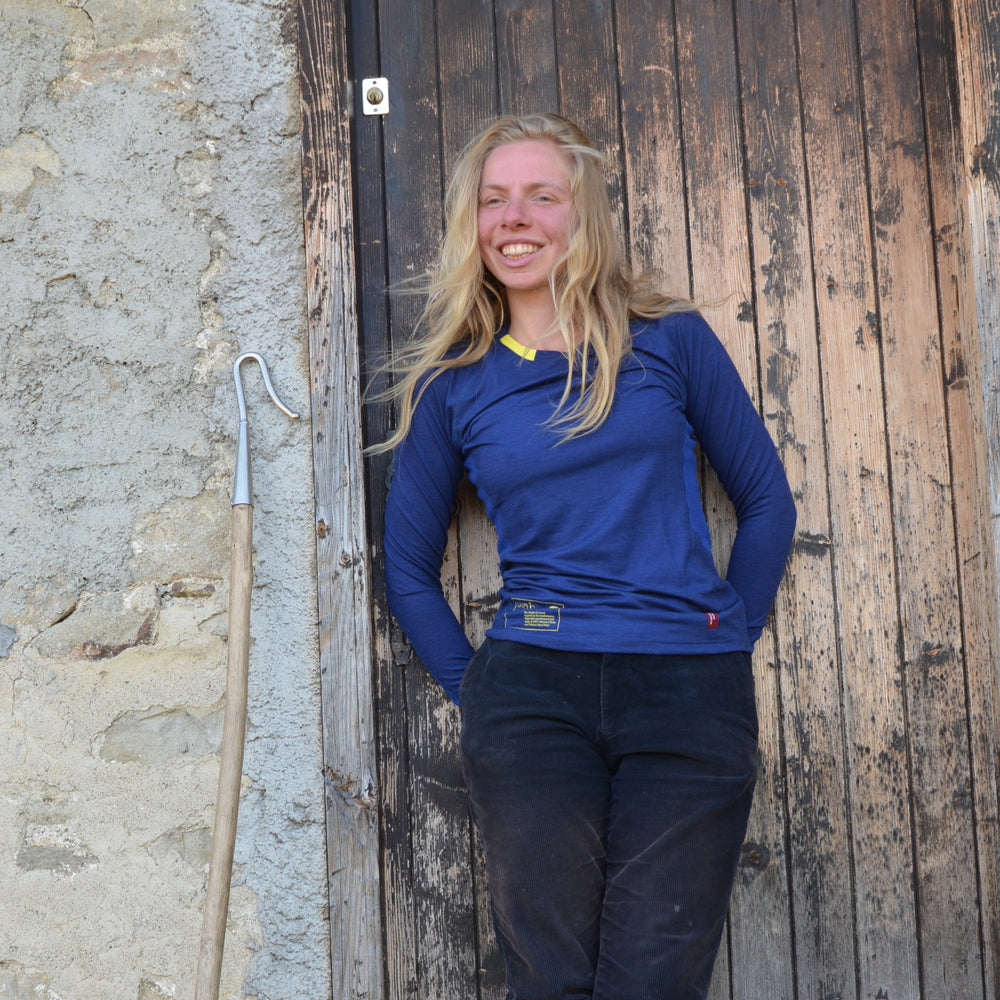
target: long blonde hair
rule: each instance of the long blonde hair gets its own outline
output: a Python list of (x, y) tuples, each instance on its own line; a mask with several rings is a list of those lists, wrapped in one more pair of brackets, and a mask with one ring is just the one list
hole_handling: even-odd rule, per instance
[[(591, 432), (605, 420), (612, 406), (619, 367), (630, 346), (629, 319), (652, 318), (690, 306), (660, 292), (646, 276), (634, 277), (615, 230), (604, 173), (605, 159), (576, 124), (551, 112), (498, 118), (471, 141), (458, 158), (445, 197), (445, 232), (437, 267), (426, 276), (426, 301), (414, 340), (397, 354), (390, 366), (398, 378), (384, 396), (398, 401), (396, 431), (383, 443), (370, 448), (374, 453), (390, 450), (408, 434), (415, 406), (425, 386), (444, 370), (473, 364), (484, 357), (508, 317), (505, 289), (483, 266), (478, 244), (478, 209), (481, 178), (487, 157), (500, 146), (531, 140), (551, 142), (566, 160), (575, 219), (564, 260), (550, 277), (559, 331), (565, 340), (568, 362), (565, 389), (552, 418), (569, 438)], [(588, 378), (581, 379), (575, 402), (570, 406), (575, 368), (592, 350), (596, 361)]]

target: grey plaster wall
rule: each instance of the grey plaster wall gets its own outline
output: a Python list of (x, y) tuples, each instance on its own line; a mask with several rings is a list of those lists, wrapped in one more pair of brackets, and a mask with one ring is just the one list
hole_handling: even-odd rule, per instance
[(257, 504), (248, 740), (222, 996), (282, 1000), (326, 997), (329, 989), (308, 391), (293, 0), (0, 0), (0, 605), (0, 997), (104, 1000), (192, 997), (218, 771), (227, 628), (229, 504), (237, 419), (231, 364), (243, 350), (263, 353), (282, 399), (306, 418), (292, 422), (268, 402), (255, 368), (245, 365)]

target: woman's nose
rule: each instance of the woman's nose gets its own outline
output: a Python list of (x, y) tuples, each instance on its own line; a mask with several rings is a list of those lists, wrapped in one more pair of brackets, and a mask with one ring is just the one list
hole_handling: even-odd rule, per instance
[(503, 221), (507, 226), (511, 227), (526, 223), (527, 219), (523, 199), (511, 197), (507, 202), (504, 210)]

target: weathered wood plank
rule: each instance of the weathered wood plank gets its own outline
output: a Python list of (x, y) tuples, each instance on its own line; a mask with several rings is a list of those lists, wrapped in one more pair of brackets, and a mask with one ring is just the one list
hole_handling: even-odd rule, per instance
[(438, 50), (443, 54), (439, 61), (439, 87), (440, 91), (443, 165), (447, 174), (462, 148), (475, 133), (496, 114), (499, 100), (495, 53), (494, 18), (491, 5), (460, 0), (439, 0), (437, 7)]
[[(440, 131), (437, 86), (437, 46), (432, 4), (415, 4), (404, 0), (379, 0), (379, 25), (383, 74), (390, 79), (390, 112), (382, 119), (384, 134), (384, 177), (387, 224), (387, 249), (391, 287), (399, 291), (411, 279), (419, 278), (434, 263), (442, 234)], [(419, 295), (395, 294), (391, 298), (390, 314), (393, 342), (398, 345), (409, 340), (423, 303)]]
[(323, 725), (333, 994), (341, 997), (382, 997), (383, 969), (371, 663), (372, 640), (365, 524), (365, 497), (361, 464), (360, 381), (355, 299), (351, 175), (345, 12), (343, 6), (300, 0), (298, 13), (302, 125), (303, 185), (315, 476), (321, 687)]
[(740, 56), (757, 317), (763, 368), (762, 408), (781, 455), (797, 503), (797, 538), (775, 609), (776, 657), (781, 711), (793, 924), (786, 929), (793, 946), (797, 990), (802, 997), (856, 997), (852, 893), (849, 868), (842, 863), (849, 853), (845, 790), (840, 674), (838, 668), (825, 457), (826, 443), (810, 259), (808, 203), (792, 7), (776, 0), (737, 4), (738, 49)]
[[(696, 301), (721, 301), (722, 306), (704, 310), (735, 362), (751, 395), (759, 402), (758, 356), (753, 317), (745, 180), (733, 13), (731, 5), (676, 0), (678, 68), (687, 177), (693, 289)], [(730, 908), (730, 961), (734, 998), (747, 994), (789, 999), (793, 994), (788, 887), (784, 817), (780, 713), (772, 636), (770, 632), (758, 644), (754, 659), (760, 729), (758, 786), (739, 875)], [(734, 532), (731, 507), (713, 475), (706, 480), (706, 504), (716, 524), (713, 536), (722, 553), (728, 553)]]
[[(954, 38), (955, 90), (946, 94), (929, 81), (924, 89), (930, 112), (937, 108), (939, 121), (957, 111), (949, 131), (942, 127), (931, 132), (931, 165), (947, 376), (949, 423), (968, 673), (973, 783), (969, 803), (976, 819), (984, 996), (1000, 996), (1000, 830), (998, 826), (1000, 685), (1000, 591), (997, 566), (1000, 501), (1000, 298), (997, 285), (1000, 257), (996, 236), (1000, 210), (997, 165), (1000, 155), (995, 109), (1000, 105), (1000, 12), (992, 1), (945, 4)], [(939, 80), (952, 53), (922, 41), (921, 51), (926, 81)], [(920, 0), (917, 13), (922, 27), (929, 25), (933, 40), (950, 37), (939, 27), (940, 5)]]
[(651, 270), (661, 275), (665, 289), (678, 297), (690, 296), (685, 195), (672, 0), (618, 0), (616, 7), (616, 38), (622, 129), (625, 195), (628, 223), (626, 237), (635, 270)]
[(620, 230), (624, 233), (623, 172), (613, 17), (613, 5), (599, 0), (553, 0), (556, 49), (558, 55), (559, 111), (579, 125), (597, 148), (603, 151), (609, 160), (609, 192)]
[[(458, 755), (458, 711), (423, 670), (410, 669), (407, 675), (412, 734), (410, 751), (413, 812), (414, 892), (418, 951), (418, 978), (415, 996), (425, 1000), (449, 997), (471, 998), (477, 996), (476, 930), (467, 795)], [(454, 586), (458, 569), (453, 544), (445, 568), (449, 583)]]
[(559, 111), (577, 123), (598, 147), (602, 149), (616, 162), (620, 143), (612, 13), (612, 5), (598, 0), (552, 0), (556, 51), (558, 55)]
[(920, 994), (908, 776), (896, 594), (898, 582), (894, 561), (884, 403), (870, 237), (853, 4), (842, 0), (823, 4), (810, 0), (796, 4), (807, 157), (813, 221), (815, 284), (829, 449), (829, 480), (840, 653), (844, 671), (844, 700), (850, 793), (860, 996), (916, 997)]
[[(404, 672), (410, 651), (387, 609), (382, 568), (382, 536), (386, 488), (391, 466), (391, 455), (369, 458), (366, 465), (369, 494), (369, 535), (372, 554), (375, 628), (376, 692), (383, 905), (385, 944), (385, 995), (390, 998), (410, 997), (417, 979), (414, 914), (409, 783), (409, 732)], [(378, 367), (390, 356), (390, 333), (388, 316), (385, 205), (383, 193), (382, 118), (360, 116), (355, 119), (355, 162), (358, 209), (357, 249), (359, 265), (362, 345), (366, 366), (366, 383), (372, 393), (384, 390), (387, 380)], [(365, 67), (365, 75), (379, 75), (380, 61), (377, 46), (377, 7), (364, 0), (352, 0), (352, 52), (354, 65)], [(386, 440), (395, 419), (390, 406), (367, 405), (364, 410), (366, 445)]]
[(675, 0), (679, 89), (687, 186), (687, 207), (694, 296), (731, 354), (751, 394), (757, 397), (757, 356), (751, 297), (741, 132), (735, 66), (732, 12), (729, 4)]
[(997, 277), (1000, 272), (1000, 242), (997, 237), (1000, 214), (1000, 124), (997, 119), (997, 109), (1000, 98), (1000, 13), (994, 0), (952, 0), (953, 21), (959, 64), (959, 111), (962, 137), (974, 285), (983, 365), (982, 380), (986, 425), (985, 439), (989, 461), (994, 532), (994, 552), (1000, 552), (1000, 403), (1000, 292)]
[(497, 68), (501, 113), (520, 114), (556, 110), (558, 106), (558, 90), (552, 0), (494, 0), (497, 47)]
[[(409, 779), (416, 972), (416, 984), (397, 984), (419, 998), (475, 995), (475, 944), (473, 930), (468, 817), (457, 754), (458, 712), (414, 658), (406, 671), (406, 696), (409, 731)], [(438, 81), (438, 43), (433, 5), (381, 0), (379, 21), (383, 74), (390, 79), (391, 109), (384, 122), (386, 215), (390, 285), (397, 287), (422, 274), (435, 260), (441, 236), (443, 179)], [(422, 302), (419, 296), (399, 294), (391, 299), (392, 342), (399, 344), (410, 337)], [(452, 545), (446, 566), (447, 590), (454, 605), (459, 602), (457, 558)]]
[(955, 807), (965, 796), (971, 780), (951, 474), (947, 444), (942, 365), (919, 72), (912, 11), (884, 0), (858, 5), (860, 49), (876, 267), (891, 473), (892, 510), (899, 580), (907, 731), (911, 773), (923, 995), (944, 1000), (973, 1000), (982, 994), (972, 811)]
[[(381, 455), (367, 459), (368, 527), (373, 569), (372, 588), (374, 619), (375, 663), (383, 907), (385, 946), (385, 996), (408, 998), (417, 979), (412, 867), (408, 727), (404, 668), (409, 652), (386, 607), (382, 569), (382, 528), (391, 456)], [(382, 118), (355, 114), (353, 151), (357, 213), (357, 255), (359, 278), (359, 319), (366, 391), (373, 394), (385, 389), (388, 377), (378, 368), (390, 355), (390, 334), (388, 313), (385, 208), (383, 181)], [(367, 0), (351, 0), (351, 62), (366, 76), (379, 76), (381, 62), (378, 47), (378, 7)], [(394, 417), (390, 406), (368, 405), (362, 410), (366, 445), (387, 439)]]
[[(389, 613), (385, 599), (382, 571), (382, 528), (391, 455), (371, 457), (367, 464), (369, 491), (369, 525), (374, 573), (373, 597), (376, 622), (376, 686), (378, 713), (378, 749), (385, 947), (385, 995), (394, 1000), (413, 997), (418, 979), (412, 846), (412, 813), (410, 792), (409, 739), (405, 668), (412, 654)], [(388, 274), (383, 161), (383, 118), (356, 115), (354, 152), (358, 209), (357, 247), (360, 272), (361, 333), (370, 392), (384, 391), (388, 379), (378, 368), (391, 355), (388, 298)], [(364, 76), (377, 76), (382, 71), (378, 45), (378, 6), (362, 0), (351, 0), (352, 62)], [(386, 439), (394, 422), (392, 407), (370, 405), (365, 408), (366, 444)]]

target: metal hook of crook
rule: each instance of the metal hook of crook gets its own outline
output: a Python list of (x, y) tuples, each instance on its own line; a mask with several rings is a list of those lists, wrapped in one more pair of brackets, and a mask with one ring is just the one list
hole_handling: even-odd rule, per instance
[(242, 363), (248, 359), (258, 362), (266, 389), (271, 399), (281, 411), (293, 419), (297, 419), (299, 414), (288, 409), (277, 396), (272, 383), (265, 360), (261, 355), (253, 352), (247, 352), (238, 357), (233, 365), (233, 370), (240, 418), (237, 449), (237, 458), (232, 499), (232, 506), (240, 504), (253, 505), (253, 498), (251, 468), (248, 437), (248, 422), (246, 404), (240, 370)]

